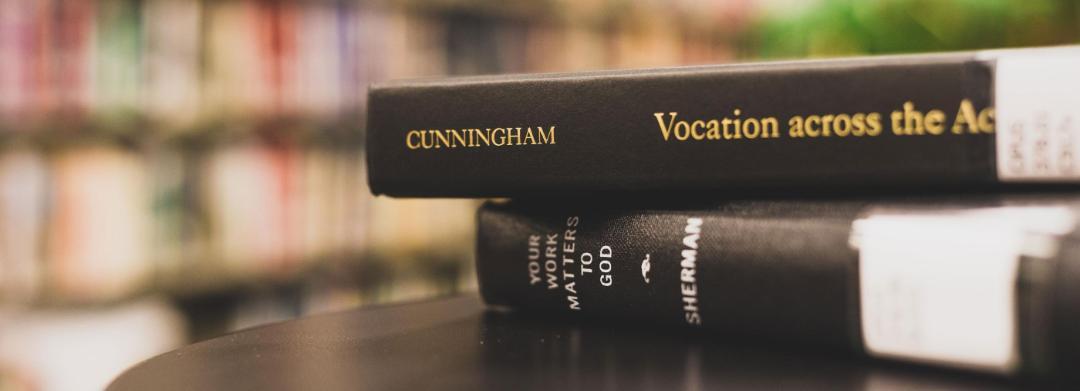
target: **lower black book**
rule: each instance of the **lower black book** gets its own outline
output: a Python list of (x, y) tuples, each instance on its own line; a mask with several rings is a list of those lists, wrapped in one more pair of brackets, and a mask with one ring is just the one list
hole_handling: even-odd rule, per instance
[(1009, 375), (1058, 376), (1080, 357), (1080, 232), (1080, 196), (977, 198), (890, 202), (805, 200), (737, 201), (695, 209), (625, 209), (584, 205), (565, 207), (524, 203), (488, 203), (479, 212), (477, 264), (481, 294), (488, 304), (562, 316), (696, 328), (721, 337), (766, 341), (842, 350), (879, 357)]

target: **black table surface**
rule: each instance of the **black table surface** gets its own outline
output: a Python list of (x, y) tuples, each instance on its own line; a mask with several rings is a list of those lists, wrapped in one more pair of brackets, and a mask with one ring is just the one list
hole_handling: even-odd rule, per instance
[(770, 347), (694, 334), (635, 327), (624, 322), (577, 323), (543, 319), (511, 312), (487, 310), (475, 295), (470, 295), (420, 302), (369, 308), (311, 317), (254, 328), (196, 343), (142, 362), (121, 375), (109, 386), (109, 390), (206, 390), (467, 389), (619, 390), (638, 389), (664, 390), (673, 389), (1013, 389), (1033, 386), (1001, 378), (863, 358), (853, 355), (778, 346)]

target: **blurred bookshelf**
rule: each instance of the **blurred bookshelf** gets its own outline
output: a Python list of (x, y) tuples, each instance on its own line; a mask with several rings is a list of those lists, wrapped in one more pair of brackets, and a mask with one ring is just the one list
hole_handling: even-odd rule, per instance
[[(3, 234), (3, 302), (9, 306), (76, 306), (105, 304), (154, 293), (184, 298), (256, 286), (290, 285), (322, 275), (417, 275), (432, 279), (442, 292), (470, 288), (472, 201), (374, 199), (369, 195), (364, 178), (363, 136), (366, 85), (383, 80), (434, 76), (661, 66), (732, 61), (739, 32), (747, 24), (751, 2), (679, 2), (676, 7), (654, 2), (326, 1), (267, 1), (106, 0), (100, 1), (4, 2), (0, 30), (0, 176)], [(388, 279), (356, 277), (364, 292), (389, 299), (399, 296), (375, 287)]]
[[(385, 80), (453, 75), (570, 71), (721, 63), (742, 60), (952, 50), (1080, 42), (1080, 7), (1073, 1), (862, 1), (564, 0), (201, 0), (0, 0), (0, 345), (14, 337), (10, 326), (46, 313), (107, 314), (151, 300), (180, 332), (164, 348), (271, 321), (369, 304), (428, 297), (473, 289), (473, 200), (394, 200), (370, 196), (365, 179), (364, 132), (367, 85)], [(0, 378), (50, 377), (18, 365), (19, 351), (0, 350)]]

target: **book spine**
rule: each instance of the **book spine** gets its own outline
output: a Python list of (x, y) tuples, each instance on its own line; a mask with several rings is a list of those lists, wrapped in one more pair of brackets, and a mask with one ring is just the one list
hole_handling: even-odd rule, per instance
[(1064, 48), (822, 61), (552, 75), (510, 76), (393, 83), (371, 87), (368, 123), (370, 182), (373, 192), (395, 196), (497, 196), (576, 195), (592, 192), (634, 192), (798, 190), (992, 186), (1000, 181), (1080, 181), (1073, 156), (1080, 154), (1080, 111), (1080, 80), (1072, 70), (1080, 66), (1080, 49)]
[(856, 215), (828, 220), (757, 216), (743, 221), (704, 211), (671, 211), (628, 213), (583, 213), (565, 210), (533, 209), (488, 204), (480, 210), (477, 255), (478, 280), (484, 300), (491, 305), (528, 309), (558, 315), (625, 319), (655, 326), (683, 326), (708, 329), (722, 334), (753, 336), (843, 350), (859, 349), (858, 302), (858, 253), (848, 246), (850, 222)]
[(950, 186), (986, 184), (996, 182), (993, 125), (993, 64), (967, 55), (688, 68), (573, 76), (546, 76), (394, 84), (372, 88), (369, 115), (370, 184), (375, 193), (397, 196), (486, 196), (573, 195), (587, 192), (764, 189), (818, 189), (881, 186)]
[(1075, 231), (1075, 214), (1067, 210), (994, 208), (956, 213), (868, 213), (867, 205), (851, 202), (734, 203), (714, 210), (607, 212), (593, 208), (555, 209), (540, 206), (487, 204), (479, 213), (477, 268), (481, 293), (486, 303), (556, 316), (619, 321), (621, 326), (646, 325), (688, 328), (727, 338), (800, 345), (1000, 374), (1047, 374), (1080, 348), (1060, 327), (1075, 323), (1078, 316), (1066, 308), (1076, 295), (1060, 293), (1077, 268), (1064, 260), (1073, 246), (1061, 238)]

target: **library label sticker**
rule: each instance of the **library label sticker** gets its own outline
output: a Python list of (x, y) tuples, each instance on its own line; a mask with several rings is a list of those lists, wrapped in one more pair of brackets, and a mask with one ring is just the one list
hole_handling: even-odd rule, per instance
[(995, 84), (997, 176), (1000, 180), (1010, 182), (1048, 182), (1080, 179), (1080, 48), (1049, 48), (1041, 50), (1020, 52), (1006, 50), (985, 52), (984, 56), (995, 59)]
[(1056, 208), (1005, 207), (961, 211), (926, 213), (879, 213), (857, 220), (853, 227), (852, 243), (859, 251), (860, 311), (864, 346), (870, 355), (1007, 374), (1019, 368), (1017, 332), (1016, 286), (1021, 256), (1052, 259), (1057, 253), (1057, 237), (1075, 229), (1075, 216), (1067, 210)]
[(1016, 289), (1021, 259), (1047, 260), (1056, 258), (1062, 236), (1074, 231), (1078, 223), (1077, 215), (1065, 207), (1005, 207), (913, 213), (909, 212), (871, 212), (853, 224), (851, 243), (859, 251), (860, 315), (864, 347), (870, 355), (893, 358), (1006, 374), (1014, 372), (1019, 368)]

